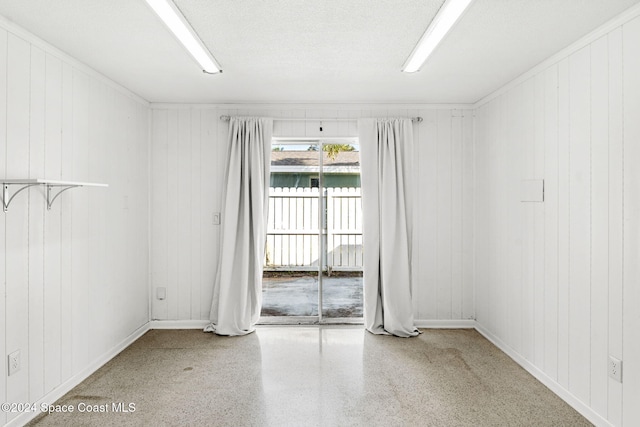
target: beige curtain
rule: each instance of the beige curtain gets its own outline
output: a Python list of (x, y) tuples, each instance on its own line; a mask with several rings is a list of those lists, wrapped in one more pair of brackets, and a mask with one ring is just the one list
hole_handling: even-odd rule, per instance
[(231, 118), (229, 126), (229, 142), (225, 192), (223, 198), (220, 261), (215, 282), (210, 317), (211, 322), (204, 330), (221, 335), (243, 335), (254, 331), (254, 325), (258, 321), (261, 309), (262, 272), (266, 237), (266, 227), (268, 211), (268, 189), (270, 173), (270, 158), (272, 127), (272, 119), (260, 118)]
[(412, 123), (410, 119), (361, 119), (358, 124), (360, 141), (363, 218), (364, 267), (364, 320), (366, 329), (375, 334), (390, 334), (403, 337), (415, 336), (420, 333), (414, 325), (411, 295), (411, 243), (412, 219), (411, 215), (412, 153), (413, 142)]

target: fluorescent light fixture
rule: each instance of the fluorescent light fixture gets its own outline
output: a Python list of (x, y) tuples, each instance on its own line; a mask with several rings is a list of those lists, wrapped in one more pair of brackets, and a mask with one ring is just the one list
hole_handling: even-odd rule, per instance
[(222, 72), (221, 68), (176, 6), (171, 0), (145, 0), (192, 56), (200, 65), (204, 72), (212, 74)]
[(473, 0), (446, 0), (421, 38), (402, 68), (402, 72), (417, 72), (423, 64), (463, 14)]

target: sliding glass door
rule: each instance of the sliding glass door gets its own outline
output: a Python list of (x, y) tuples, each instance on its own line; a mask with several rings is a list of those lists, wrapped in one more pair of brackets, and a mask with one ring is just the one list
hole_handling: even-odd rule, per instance
[(269, 194), (269, 212), (267, 241), (263, 280), (263, 304), (261, 323), (276, 323), (359, 322), (362, 317), (362, 233), (361, 220), (359, 151), (356, 141), (351, 139), (329, 140), (288, 139), (274, 141), (271, 157), (271, 174)]

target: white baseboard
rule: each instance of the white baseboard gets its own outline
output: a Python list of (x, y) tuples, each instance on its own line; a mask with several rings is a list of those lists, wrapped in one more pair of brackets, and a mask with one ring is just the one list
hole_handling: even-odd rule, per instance
[(150, 323), (150, 329), (203, 329), (211, 322), (208, 320), (152, 320)]
[(561, 385), (539, 369), (515, 351), (476, 322), (475, 329), (503, 352), (513, 359), (517, 363), (558, 396), (592, 423), (597, 426), (612, 426), (612, 424), (595, 412), (587, 405), (580, 400)]
[[(62, 397), (112, 359), (138, 339), (149, 330), (149, 323), (146, 323), (131, 334), (106, 353), (99, 357), (92, 363), (80, 372), (73, 376), (44, 396), (35, 403), (38, 408), (43, 404), (52, 404)], [(30, 413), (24, 413), (15, 418), (7, 423), (4, 427), (22, 426), (38, 416), (42, 413), (38, 411)]]
[(414, 325), (419, 328), (436, 329), (473, 329), (476, 325), (476, 321), (472, 319), (464, 320), (427, 320), (419, 319), (414, 321)]

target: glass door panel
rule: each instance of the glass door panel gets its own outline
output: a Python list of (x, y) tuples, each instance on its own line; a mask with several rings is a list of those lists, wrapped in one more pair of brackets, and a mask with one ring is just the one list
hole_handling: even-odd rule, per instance
[(320, 169), (319, 144), (313, 141), (292, 141), (290, 142), (273, 144), (271, 155), (271, 172), (269, 194), (269, 209), (263, 279), (263, 302), (261, 315), (264, 321), (278, 317), (311, 317), (318, 318), (320, 253), (320, 184), (319, 173)]
[(363, 297), (362, 264), (363, 258), (360, 171), (360, 158), (359, 145), (352, 140), (324, 141), (322, 162), (323, 216), (323, 244), (325, 252), (322, 277), (322, 318), (327, 321), (340, 319), (353, 320), (363, 317)]

